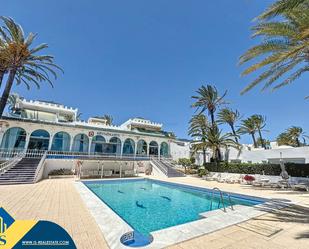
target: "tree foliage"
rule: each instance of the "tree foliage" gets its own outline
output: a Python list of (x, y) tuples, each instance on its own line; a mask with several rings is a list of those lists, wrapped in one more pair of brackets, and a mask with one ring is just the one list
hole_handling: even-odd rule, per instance
[(35, 39), (37, 35), (33, 33), (29, 33), (26, 37), (21, 26), (12, 19), (7, 17), (2, 16), (0, 19), (5, 24), (0, 29), (0, 85), (2, 82), (4, 74), (8, 73), (8, 79), (0, 101), (0, 116), (1, 116), (8, 99), (14, 81), (18, 84), (24, 83), (29, 90), (30, 88), (30, 84), (34, 84), (39, 89), (42, 82), (47, 82), (52, 86), (54, 86), (49, 76), (53, 76), (57, 80), (57, 74), (55, 70), (63, 70), (54, 63), (54, 57), (50, 55), (38, 55), (37, 53), (49, 47), (47, 44), (41, 44), (35, 47), (32, 47)]
[(242, 77), (253, 73), (259, 70), (263, 70), (241, 93), (243, 94), (264, 81), (263, 90), (271, 87), (274, 90), (291, 83), (305, 73), (309, 71), (309, 0), (278, 0), (260, 15), (256, 18), (257, 24), (252, 27), (253, 38), (260, 37), (262, 42), (247, 50), (240, 58), (239, 63), (242, 64), (254, 61), (251, 65), (242, 72)]
[(308, 137), (305, 133), (301, 127), (293, 126), (292, 126), (280, 134), (278, 136), (276, 140), (279, 146), (280, 145), (287, 145), (295, 147), (298, 147), (306, 145), (306, 140)]

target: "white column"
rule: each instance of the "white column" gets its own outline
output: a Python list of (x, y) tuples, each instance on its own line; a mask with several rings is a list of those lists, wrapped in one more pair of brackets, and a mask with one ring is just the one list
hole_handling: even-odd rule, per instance
[(94, 138), (90, 137), (89, 138), (88, 150), (88, 154), (90, 154), (91, 150), (92, 139)]
[(28, 148), (29, 143), (30, 139), (30, 135), (32, 134), (27, 132), (26, 134), (26, 138), (24, 150), (27, 150)]
[(52, 146), (54, 134), (50, 134), (50, 139), (48, 149), (50, 151)]
[(70, 134), (70, 146), (69, 151), (71, 152), (73, 147), (74, 137), (76, 136), (71, 136)]
[(137, 145), (138, 141), (136, 141), (134, 145), (135, 149), (134, 147), (134, 159), (136, 157), (137, 153)]

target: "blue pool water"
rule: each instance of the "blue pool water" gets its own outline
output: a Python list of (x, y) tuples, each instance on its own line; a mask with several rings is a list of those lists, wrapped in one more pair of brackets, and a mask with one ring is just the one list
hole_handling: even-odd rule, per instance
[[(135, 230), (145, 235), (149, 234), (150, 232), (177, 225), (197, 220), (201, 218), (199, 214), (210, 210), (210, 201), (212, 194), (212, 190), (187, 186), (178, 184), (168, 183), (161, 181), (145, 179), (137, 180), (120, 180), (98, 181), (84, 181), (84, 184)], [(262, 203), (264, 200), (251, 197), (231, 194), (231, 198), (233, 205), (243, 205), (250, 206)], [(219, 196), (216, 195), (213, 202), (212, 210), (218, 209), (219, 200)], [(228, 205), (227, 197), (224, 204)]]

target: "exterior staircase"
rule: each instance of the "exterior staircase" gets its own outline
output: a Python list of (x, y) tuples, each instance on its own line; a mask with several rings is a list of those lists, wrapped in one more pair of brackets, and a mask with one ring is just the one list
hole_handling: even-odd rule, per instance
[(22, 158), (16, 165), (9, 169), (7, 171), (0, 175), (0, 185), (15, 184), (21, 184), (34, 183), (36, 174), (37, 168), (41, 159), (42, 158)]
[(175, 169), (171, 163), (167, 161), (161, 160), (156, 160), (152, 159), (151, 161), (152, 165), (167, 177), (182, 177), (186, 176), (185, 174)]

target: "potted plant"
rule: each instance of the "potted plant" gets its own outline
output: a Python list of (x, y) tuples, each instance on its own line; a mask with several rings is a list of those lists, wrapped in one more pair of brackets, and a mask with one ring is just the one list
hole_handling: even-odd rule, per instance
[(247, 182), (246, 183), (251, 185), (252, 183), (255, 179), (255, 177), (250, 175), (245, 175), (243, 179)]

